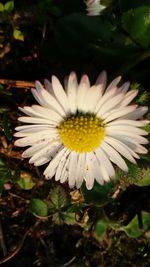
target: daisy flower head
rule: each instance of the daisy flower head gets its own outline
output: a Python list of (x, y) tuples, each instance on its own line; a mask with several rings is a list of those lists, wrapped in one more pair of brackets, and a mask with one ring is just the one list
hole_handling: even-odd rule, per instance
[(90, 16), (96, 16), (100, 15), (101, 11), (106, 8), (104, 5), (101, 5), (100, 0), (87, 0), (85, 1), (86, 5), (87, 15)]
[(84, 180), (88, 189), (92, 189), (95, 180), (102, 185), (115, 176), (115, 165), (127, 173), (128, 168), (124, 158), (135, 164), (135, 159), (139, 159), (139, 154), (145, 154), (147, 151), (143, 144), (149, 143), (144, 136), (148, 133), (141, 128), (150, 122), (146, 120), (139, 120), (147, 111), (147, 107), (139, 107), (130, 103), (137, 96), (138, 90), (129, 90), (129, 81), (120, 86), (118, 85), (120, 81), (121, 77), (117, 77), (106, 87), (107, 75), (104, 70), (98, 77), (95, 84), (91, 87), (88, 75), (83, 75), (79, 84), (76, 75), (73, 71), (65, 81), (65, 90), (56, 76), (52, 76), (52, 81), (45, 80), (44, 87), (38, 80), (35, 84), (35, 88), (31, 91), (38, 104), (19, 108), (26, 116), (19, 117), (18, 120), (27, 124), (16, 127), (16, 131), (15, 136), (20, 138), (14, 142), (16, 146), (24, 147), (29, 146), (21, 155), (25, 158), (30, 158), (29, 163), (33, 163), (36, 167), (48, 163), (44, 172), (46, 179), (51, 179), (54, 175), (56, 181), (63, 183), (67, 180), (70, 188), (76, 187), (80, 188)]

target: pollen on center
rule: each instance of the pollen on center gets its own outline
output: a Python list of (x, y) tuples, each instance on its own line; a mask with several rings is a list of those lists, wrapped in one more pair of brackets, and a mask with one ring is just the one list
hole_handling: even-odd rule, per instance
[(103, 122), (93, 114), (80, 114), (80, 113), (75, 115), (71, 115), (62, 121), (58, 127), (58, 130), (59, 136), (64, 146), (71, 150), (81, 153), (89, 152), (97, 148), (102, 142), (105, 136), (105, 128)]

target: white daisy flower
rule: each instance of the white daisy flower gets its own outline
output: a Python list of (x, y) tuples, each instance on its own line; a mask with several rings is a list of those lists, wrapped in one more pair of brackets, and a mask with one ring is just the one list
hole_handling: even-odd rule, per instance
[(106, 8), (104, 5), (101, 5), (100, 0), (87, 0), (85, 1), (86, 5), (87, 15), (90, 16), (96, 16), (100, 15), (101, 11)]
[(35, 84), (36, 89), (32, 89), (32, 93), (39, 105), (26, 106), (19, 109), (28, 116), (19, 117), (19, 121), (27, 124), (23, 126), (17, 126), (15, 136), (20, 138), (15, 143), (16, 146), (24, 147), (29, 146), (24, 152), (22, 156), (25, 158), (30, 158), (29, 162), (37, 166), (49, 163), (44, 172), (46, 179), (51, 179), (55, 174), (55, 180), (64, 183), (67, 179), (70, 188), (76, 187), (80, 188), (84, 180), (88, 189), (92, 189), (95, 180), (102, 185), (116, 175), (115, 174), (114, 165), (116, 165), (125, 172), (129, 171), (127, 165), (123, 157), (133, 163), (136, 163), (135, 159), (139, 158), (139, 154), (144, 154), (148, 152), (143, 145), (148, 143), (147, 139), (143, 136), (147, 135), (146, 131), (140, 128), (149, 123), (149, 121), (143, 120), (139, 120), (147, 111), (147, 107), (141, 107), (139, 108), (135, 105), (130, 104), (137, 94), (138, 90), (132, 90), (128, 92), (129, 85), (128, 81), (120, 87), (117, 85), (120, 81), (121, 77), (117, 77), (106, 88), (106, 73), (104, 70), (99, 76), (95, 84), (91, 86), (87, 75), (83, 75), (80, 82), (78, 83), (76, 75), (73, 71), (65, 82), (65, 91), (56, 76), (52, 76), (52, 82), (45, 80), (44, 88), (38, 80)]

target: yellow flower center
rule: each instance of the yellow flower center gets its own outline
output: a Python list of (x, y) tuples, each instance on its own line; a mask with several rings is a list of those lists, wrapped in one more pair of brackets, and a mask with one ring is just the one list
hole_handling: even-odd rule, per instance
[(93, 114), (78, 114), (74, 115), (71, 115), (68, 117), (63, 121), (62, 121), (58, 127), (59, 136), (61, 140), (64, 145), (65, 146), (71, 150), (78, 151), (76, 152), (82, 153), (89, 152), (97, 148), (102, 142), (104, 138), (105, 134), (105, 128), (103, 122)]

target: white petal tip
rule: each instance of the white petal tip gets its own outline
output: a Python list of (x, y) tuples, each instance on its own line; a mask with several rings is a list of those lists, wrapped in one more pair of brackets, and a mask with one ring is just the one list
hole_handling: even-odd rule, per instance
[(143, 120), (143, 122), (146, 126), (147, 125), (150, 123), (150, 120)]
[(58, 78), (54, 75), (52, 75), (51, 80), (52, 78), (52, 83), (59, 82)]
[[(17, 132), (12, 135), (15, 137), (17, 137), (18, 133), (19, 132)], [(15, 128), (15, 130), (16, 130), (16, 129)], [(16, 141), (15, 140), (15, 142), (16, 142)]]
[(15, 141), (14, 144), (16, 146), (20, 147), (24, 147), (26, 145), (22, 145), (20, 142), (20, 139), (19, 139)]
[(123, 170), (126, 174), (128, 171), (128, 167), (124, 167), (126, 168), (123, 168)]
[(92, 190), (93, 186), (92, 187), (87, 185), (86, 186), (87, 190)]
[(86, 186), (87, 190), (92, 190), (93, 186), (93, 182), (92, 184), (88, 184), (86, 181)]
[(43, 85), (39, 82), (41, 81), (36, 80), (35, 83), (36, 90), (37, 89), (41, 89), (39, 90), (44, 89)]
[(69, 188), (72, 189), (75, 187), (75, 184), (71, 185), (69, 183)]
[(32, 157), (29, 161), (29, 164), (33, 164), (34, 162), (34, 160), (32, 160)]
[(85, 74), (83, 74), (81, 78), (80, 83), (85, 83), (86, 84), (89, 80), (88, 76)]
[(45, 179), (48, 180), (50, 180), (49, 176), (46, 176), (45, 174)]
[(76, 78), (76, 72), (74, 71), (73, 70), (70, 74), (71, 79), (72, 78)]

